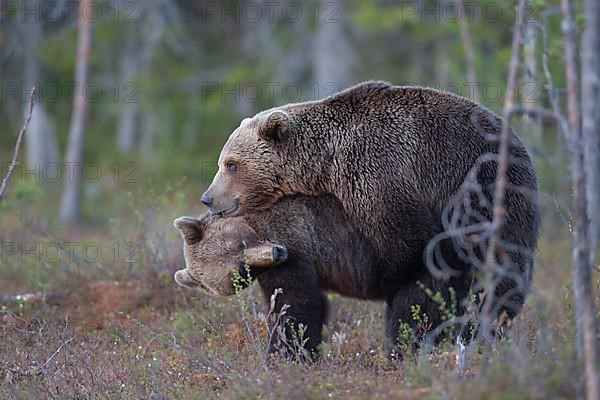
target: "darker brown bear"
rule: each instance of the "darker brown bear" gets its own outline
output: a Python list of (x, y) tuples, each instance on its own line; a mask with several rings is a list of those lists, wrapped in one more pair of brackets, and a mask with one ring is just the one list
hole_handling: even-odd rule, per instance
[[(449, 209), (462, 211), (465, 218), (459, 219), (458, 227), (476, 226), (457, 241), (441, 243), (441, 253), (452, 270), (460, 273), (471, 270), (475, 263), (455, 249), (474, 237), (480, 243), (485, 243), (491, 217), (491, 202), (496, 173), (495, 157), (498, 153), (498, 138), (502, 128), (502, 120), (483, 107), (458, 96), (426, 88), (392, 86), (383, 82), (366, 82), (320, 101), (287, 105), (262, 112), (251, 119), (244, 120), (226, 142), (219, 159), (219, 170), (203, 199), (213, 212), (225, 216), (235, 216), (268, 209), (281, 197), (298, 193), (314, 196), (331, 194), (340, 201), (351, 223), (358, 228), (386, 266), (379, 270), (380, 289), (394, 315), (390, 315), (389, 334), (397, 331), (399, 320), (410, 320), (410, 306), (402, 312), (400, 305), (411, 302), (398, 295), (399, 288), (425, 273), (424, 250), (431, 239), (446, 230), (442, 217)], [(519, 139), (513, 134), (509, 151), (508, 188), (505, 201), (506, 218), (497, 244), (499, 259), (512, 261), (502, 263), (504, 270), (496, 283), (497, 313), (505, 311), (512, 317), (520, 310), (529, 286), (539, 226), (537, 198), (537, 181), (531, 159)], [(481, 251), (470, 256), (482, 258)], [(473, 192), (474, 185), (482, 189)]]

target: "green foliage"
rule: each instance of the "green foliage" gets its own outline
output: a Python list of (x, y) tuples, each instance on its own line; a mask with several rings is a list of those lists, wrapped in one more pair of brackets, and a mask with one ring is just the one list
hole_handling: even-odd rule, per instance
[(26, 205), (31, 205), (36, 203), (41, 200), (44, 195), (43, 188), (39, 184), (32, 180), (22, 181), (24, 180), (18, 180), (12, 183), (16, 184), (13, 189), (14, 191), (13, 195), (17, 201), (21, 202)]
[(384, 30), (389, 31), (396, 30), (401, 24), (412, 23), (414, 20), (414, 16), (406, 17), (405, 12), (400, 8), (396, 6), (385, 6), (377, 5), (376, 2), (362, 2), (362, 6), (352, 15), (352, 20), (356, 23), (373, 30)]

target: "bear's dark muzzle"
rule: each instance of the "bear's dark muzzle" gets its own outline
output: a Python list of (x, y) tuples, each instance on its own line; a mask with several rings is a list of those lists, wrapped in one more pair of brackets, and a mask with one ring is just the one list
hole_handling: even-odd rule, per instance
[(272, 256), (274, 260), (274, 261), (279, 262), (286, 260), (288, 256), (288, 253), (286, 248), (279, 246), (274, 246), (272, 250)]

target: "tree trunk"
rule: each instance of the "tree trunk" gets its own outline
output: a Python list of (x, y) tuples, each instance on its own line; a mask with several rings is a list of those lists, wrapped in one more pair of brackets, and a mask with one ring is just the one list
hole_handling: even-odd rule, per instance
[(66, 164), (68, 173), (64, 179), (64, 191), (60, 211), (60, 218), (63, 223), (70, 223), (75, 222), (79, 219), (81, 206), (81, 187), (83, 168), (83, 156), (86, 132), (86, 127), (89, 105), (85, 96), (85, 88), (89, 80), (89, 65), (91, 53), (91, 25), (90, 18), (86, 17), (85, 10), (90, 10), (91, 0), (82, 0), (79, 7), (80, 13), (78, 24), (78, 39), (75, 76), (76, 88), (74, 99), (74, 103), (70, 126), (68, 149), (66, 155)]
[(587, 209), (584, 149), (585, 145), (582, 129), (582, 123), (580, 106), (579, 79), (577, 64), (577, 53), (576, 30), (572, 0), (562, 0), (561, 5), (563, 16), (563, 34), (566, 66), (569, 133), (568, 142), (573, 191), (572, 200), (572, 210), (574, 218), (573, 231), (574, 247), (573, 251), (574, 285), (580, 294), (576, 306), (576, 311), (582, 318), (582, 330), (576, 333), (582, 337), (584, 351), (585, 365), (586, 397), (591, 400), (600, 400), (600, 390), (597, 372), (598, 354), (595, 321), (595, 315), (591, 273), (592, 266), (590, 257), (588, 232), (589, 224)]
[[(435, 60), (433, 68), (433, 73), (434, 87), (444, 90), (454, 91), (453, 85), (450, 85), (450, 66), (448, 52), (448, 44), (445, 39), (442, 38), (434, 43), (434, 49), (433, 53), (434, 55), (430, 54), (429, 59), (435, 56)], [(461, 94), (460, 90), (462, 90), (462, 85), (458, 87), (457, 94)]]
[[(526, 77), (520, 90), (523, 95), (523, 107), (531, 109), (535, 108), (539, 103), (540, 99), (538, 90), (539, 86), (537, 78), (538, 72), (538, 67), (536, 50), (537, 38), (537, 31), (538, 27), (533, 23), (526, 23), (524, 35), (524, 62), (526, 70)], [(525, 122), (525, 131), (531, 133), (531, 135), (537, 139), (541, 139), (542, 133), (542, 121), (540, 116), (524, 116)]]
[(158, 121), (156, 113), (151, 111), (147, 111), (142, 114), (141, 129), (141, 150), (147, 159), (151, 160), (155, 157), (156, 153), (155, 145), (156, 137), (156, 129)]
[(123, 103), (121, 109), (122, 107), (119, 117), (117, 132), (117, 144), (118, 150), (122, 153), (129, 153), (134, 149), (138, 119), (138, 107), (136, 103)]
[[(466, 10), (464, 6), (464, 0), (462, 0), (457, 3), (461, 9), (459, 22), (461, 37), (465, 58), (465, 63), (467, 74), (466, 78), (469, 86), (477, 84), (477, 77), (475, 63), (475, 57), (468, 24), (468, 15), (466, 14)], [(479, 90), (476, 86), (472, 93), (471, 100), (478, 102), (479, 100)]]
[[(30, 124), (27, 135), (25, 138), (26, 168), (31, 169), (41, 170), (49, 163), (57, 163), (59, 158), (58, 148), (54, 126), (45, 108), (43, 101), (43, 97), (39, 96), (39, 101), (33, 111)], [(41, 49), (42, 35), (42, 20), (36, 20), (36, 15), (24, 15), (25, 21), (23, 35), (25, 51), (24, 62), (24, 77), (25, 87), (29, 89), (35, 85), (38, 86), (38, 94), (43, 92), (39, 86), (41, 79), (39, 60), (38, 55)], [(39, 4), (39, 0), (27, 0), (24, 5), (29, 9), (35, 9), (35, 4)], [(24, 112), (27, 112), (27, 107), (24, 107)]]
[(582, 122), (583, 137), (585, 143), (584, 150), (585, 169), (587, 173), (586, 180), (588, 211), (588, 216), (590, 223), (589, 235), (590, 257), (594, 260), (594, 251), (597, 243), (598, 233), (600, 198), (600, 158), (598, 154), (600, 150), (600, 2), (596, 0), (584, 0), (585, 29), (582, 39)]
[[(313, 60), (306, 56), (313, 51), (313, 43), (309, 40), (296, 40), (291, 43), (289, 48), (283, 48), (274, 40), (275, 36), (271, 33), (267, 43), (267, 47), (277, 49), (271, 52), (272, 62), (276, 65), (276, 69), (274, 77), (276, 82), (282, 83), (275, 92), (274, 103), (279, 104), (290, 102), (288, 94), (283, 91), (283, 85), (289, 82), (295, 82), (299, 83), (305, 81), (307, 76), (311, 76), (311, 70), (313, 67)], [(310, 12), (307, 12), (302, 14), (298, 21), (289, 25), (292, 35), (299, 38), (305, 38), (310, 37), (311, 33), (310, 23), (312, 22)], [(310, 88), (304, 92), (302, 97), (294, 101), (309, 100), (314, 100), (320, 98), (329, 93), (323, 93), (325, 89), (314, 82), (307, 82)], [(269, 31), (274, 31), (277, 21), (275, 21), (275, 26), (271, 27)], [(294, 0), (286, 0), (290, 3)], [(317, 2), (314, 6), (318, 7)]]
[[(138, 103), (134, 102), (125, 102), (123, 98), (118, 98), (120, 112), (117, 130), (117, 148), (122, 153), (130, 153), (134, 148), (138, 123)], [(121, 54), (121, 79), (119, 91), (125, 87), (134, 81), (139, 71), (139, 55), (136, 51), (136, 46), (132, 43), (130, 38), (129, 42), (125, 45)], [(128, 31), (134, 34), (133, 30)]]
[[(334, 0), (323, 4), (318, 15), (318, 22), (315, 47), (316, 53), (314, 57), (314, 76), (319, 89), (323, 89), (333, 82), (339, 90), (348, 86), (353, 82), (352, 73), (352, 69), (355, 59), (355, 55), (344, 31), (346, 14), (344, 9), (346, 4), (340, 0)], [(330, 16), (328, 15), (330, 10), (336, 11)]]

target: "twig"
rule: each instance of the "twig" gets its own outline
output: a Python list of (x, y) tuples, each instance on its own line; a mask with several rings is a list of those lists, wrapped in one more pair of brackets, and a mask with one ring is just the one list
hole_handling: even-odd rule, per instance
[(543, 62), (543, 68), (544, 72), (548, 85), (548, 89), (550, 96), (550, 102), (554, 111), (553, 115), (556, 117), (559, 124), (560, 129), (565, 137), (568, 144), (570, 143), (570, 139), (568, 122), (566, 118), (563, 114), (561, 110), (558, 98), (556, 94), (556, 88), (548, 64), (547, 54), (545, 52), (542, 56)]
[(23, 137), (27, 129), (32, 115), (33, 107), (33, 102), (36, 90), (34, 85), (30, 94), (28, 112), (27, 116), (18, 136), (13, 157), (12, 161), (9, 167), (7, 174), (3, 180), (0, 189), (0, 203), (2, 203), (4, 194), (7, 187), (8, 183), (11, 178), (18, 163), (18, 156), (22, 140)]
[(527, 107), (525, 108), (518, 105), (514, 105), (511, 113), (517, 114), (521, 114), (528, 117), (533, 118), (537, 118), (545, 120), (552, 123), (559, 122), (561, 118), (554, 111), (539, 107)]
[(555, 195), (552, 196), (552, 197), (558, 214), (562, 220), (568, 228), (570, 233), (573, 233), (573, 228), (572, 224), (564, 215), (564, 214), (560, 208), (560, 205)]
[(61, 344), (57, 350), (48, 358), (44, 364), (43, 363), (42, 369), (46, 367), (55, 356), (59, 354), (59, 353), (62, 349), (65, 346), (73, 340), (75, 339), (75, 336), (73, 336)]
[(176, 336), (173, 332), (163, 332), (165, 333), (158, 334), (151, 338), (145, 345), (141, 353), (144, 358), (145, 356), (146, 358), (149, 347), (152, 343), (158, 339), (166, 336), (170, 336), (173, 340), (173, 348), (178, 348)]

